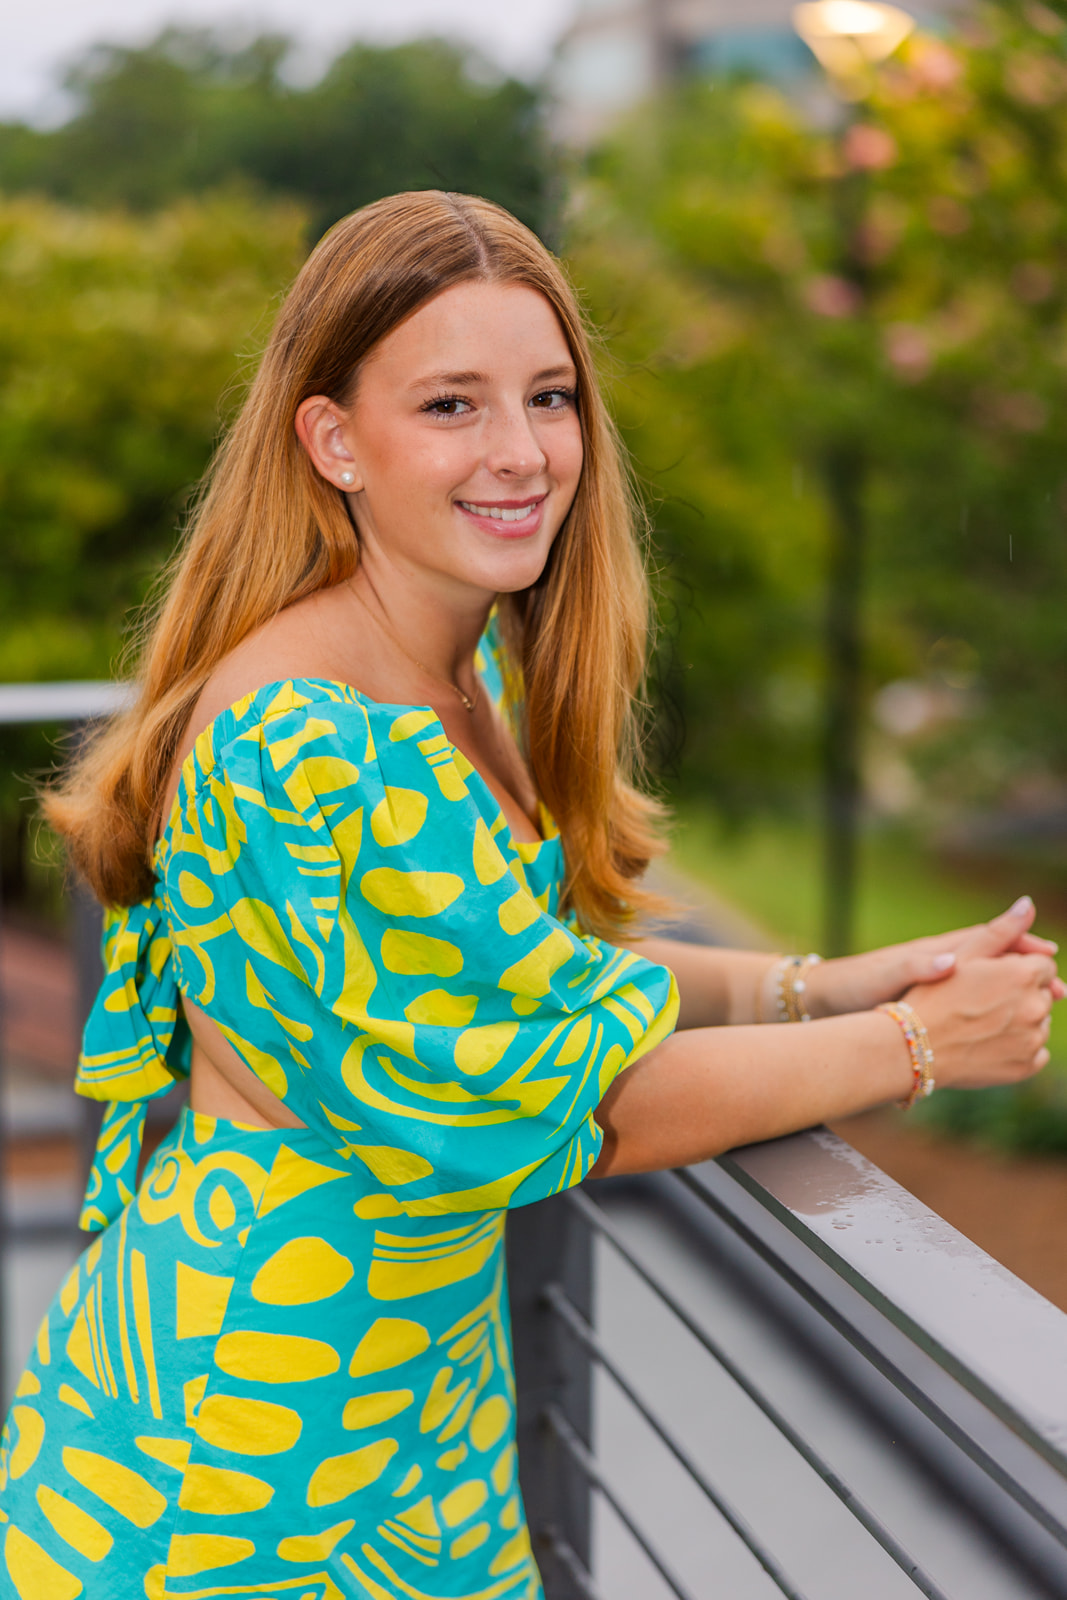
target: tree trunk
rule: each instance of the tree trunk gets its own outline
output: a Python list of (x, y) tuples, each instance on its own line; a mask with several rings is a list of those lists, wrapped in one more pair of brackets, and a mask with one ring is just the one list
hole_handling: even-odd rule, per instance
[(866, 472), (860, 449), (850, 444), (827, 456), (825, 475), (831, 522), (827, 583), (826, 636), (826, 708), (823, 769), (824, 813), (824, 952), (828, 957), (848, 954), (853, 944), (857, 854), (862, 795), (860, 745), (863, 655), (861, 613), (865, 531), (863, 494)]

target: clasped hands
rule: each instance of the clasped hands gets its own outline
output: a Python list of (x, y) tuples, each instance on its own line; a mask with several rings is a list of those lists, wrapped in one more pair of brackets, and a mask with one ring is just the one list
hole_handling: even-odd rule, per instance
[(977, 1088), (1020, 1081), (1040, 1071), (1050, 1059), (1047, 1044), (1053, 1003), (1067, 996), (1067, 987), (1058, 975), (1054, 959), (1058, 946), (1032, 933), (1036, 909), (1029, 896), (1024, 896), (1003, 914), (987, 923), (827, 962), (806, 970), (805, 1002), (813, 1018), (871, 1010), (885, 1001), (905, 999), (922, 1015), (934, 1052), (939, 1087)]

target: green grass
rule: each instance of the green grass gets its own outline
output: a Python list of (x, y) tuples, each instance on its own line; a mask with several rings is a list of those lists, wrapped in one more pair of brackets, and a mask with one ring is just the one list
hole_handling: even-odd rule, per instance
[[(820, 949), (822, 915), (820, 881), (821, 856), (817, 830), (805, 823), (762, 822), (738, 832), (724, 830), (713, 818), (693, 808), (680, 810), (671, 858), (677, 868), (763, 929), (774, 948), (799, 951)], [(990, 886), (945, 865), (919, 841), (897, 831), (868, 836), (862, 847), (856, 915), (856, 948), (865, 949), (965, 926), (999, 913), (1020, 893), (1030, 892), (1038, 903), (1037, 931), (1058, 941), (1067, 951), (1067, 922), (1041, 915), (1041, 875), (1035, 865), (1004, 868)], [(1056, 1007), (1051, 1044), (1053, 1063), (1038, 1079), (1013, 1089), (936, 1095), (916, 1113), (926, 1124), (1008, 1149), (1067, 1153), (1067, 1004)]]

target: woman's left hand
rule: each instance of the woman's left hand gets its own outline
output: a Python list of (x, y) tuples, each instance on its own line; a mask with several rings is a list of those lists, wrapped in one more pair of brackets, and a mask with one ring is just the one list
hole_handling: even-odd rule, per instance
[[(980, 924), (938, 936), (921, 938), (858, 955), (829, 960), (804, 971), (806, 1007), (814, 1018), (869, 1010), (883, 1002), (900, 999), (912, 986), (942, 982), (968, 954), (968, 948), (990, 924)], [(1033, 901), (1026, 895), (995, 921), (1005, 936), (1001, 954), (1054, 955), (1058, 946), (1030, 932), (1036, 913)], [(1054, 1000), (1067, 997), (1067, 986), (1057, 977), (1050, 986)]]

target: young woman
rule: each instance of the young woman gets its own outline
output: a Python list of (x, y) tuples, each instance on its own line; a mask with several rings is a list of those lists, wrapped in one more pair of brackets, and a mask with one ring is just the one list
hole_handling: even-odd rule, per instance
[[(291, 1595), (302, 1600), (533, 1600), (540, 1590), (518, 1490), (502, 1237), (505, 1212), (598, 1174), (669, 1166), (910, 1094), (930, 1071), (910, 1014), (872, 1009), (908, 995), (921, 1007), (941, 1084), (1013, 1082), (1043, 1065), (1050, 1004), (1063, 992), (1028, 901), (986, 928), (804, 969), (786, 959), (625, 939), (657, 841), (658, 809), (633, 786), (632, 698), (642, 673), (647, 601), (625, 470), (597, 388), (582, 318), (558, 265), (526, 228), (484, 200), (422, 192), (383, 200), (341, 222), (313, 253), (286, 303), (248, 400), (217, 461), (144, 655), (137, 704), (102, 735), (50, 801), (50, 813), (108, 912), (105, 982), (87, 1028), (78, 1089), (108, 1103), (82, 1221), (99, 1235), (66, 1280), (43, 1324), (4, 1435), (0, 1533), (7, 1576), (21, 1600)], [(145, 1103), (191, 1071), (190, 1107), (136, 1181)], [(824, 1018), (803, 1029), (764, 1027), (782, 1011)]]

